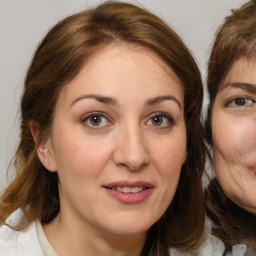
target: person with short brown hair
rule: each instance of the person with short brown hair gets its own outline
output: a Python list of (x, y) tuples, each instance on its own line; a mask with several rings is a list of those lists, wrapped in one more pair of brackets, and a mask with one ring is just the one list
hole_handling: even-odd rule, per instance
[(213, 234), (222, 240), (225, 245), (225, 250), (226, 256), (233, 252), (234, 255), (255, 255), (256, 251), (256, 171), (256, 147), (255, 138), (256, 124), (255, 120), (256, 106), (256, 78), (255, 74), (256, 52), (256, 5), (255, 1), (250, 1), (241, 6), (238, 10), (233, 10), (231, 15), (226, 18), (224, 23), (218, 29), (212, 50), (208, 65), (208, 79), (207, 83), (210, 100), (206, 125), (207, 139), (213, 150), (213, 160), (216, 177), (211, 182), (205, 193), (206, 197), (206, 202), (207, 214), (214, 221)]

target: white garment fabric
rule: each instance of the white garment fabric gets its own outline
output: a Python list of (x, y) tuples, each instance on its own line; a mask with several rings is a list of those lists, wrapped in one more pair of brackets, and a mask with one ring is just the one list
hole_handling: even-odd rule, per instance
[[(209, 235), (207, 235), (207, 237), (205, 241), (199, 249), (198, 253), (195, 255), (200, 256), (223, 256), (223, 254), (225, 250), (224, 244), (218, 239), (216, 237)], [(188, 253), (184, 253), (174, 250), (176, 249), (171, 249), (170, 252), (170, 256), (190, 256), (192, 255)]]
[[(247, 246), (243, 244), (238, 244), (234, 246), (233, 245), (232, 252), (225, 254), (224, 255), (225, 248), (223, 243), (217, 238), (211, 235), (208, 235), (208, 237), (205, 242), (201, 247), (196, 255), (199, 256), (243, 256), (245, 253), (247, 249)], [(170, 256), (191, 256), (191, 255), (187, 253), (183, 253), (175, 250), (176, 249), (171, 249), (170, 252)]]
[[(41, 223), (38, 221), (32, 223), (29, 227), (21, 231), (15, 231), (7, 226), (4, 225), (0, 227), (0, 255), (3, 256), (58, 256), (48, 241), (44, 233)], [(14, 225), (22, 214), (19, 209), (11, 215), (7, 220), (8, 225)]]
[(210, 219), (206, 216), (206, 238), (205, 242), (201, 247), (198, 256), (243, 256), (247, 248), (247, 246), (243, 244), (240, 244), (234, 245), (231, 252), (227, 254), (224, 254), (225, 248), (224, 243), (220, 240), (211, 234), (212, 227), (212, 223)]
[(208, 238), (201, 248), (200, 252), (199, 252), (198, 256), (243, 256), (245, 253), (247, 249), (247, 246), (243, 244), (238, 244), (233, 246), (232, 251), (232, 252), (225, 254), (224, 255), (225, 248), (223, 242), (221, 241), (217, 238), (211, 235), (208, 235)]
[[(217, 238), (215, 236), (211, 235), (212, 223), (209, 218), (206, 217), (206, 222), (205, 227), (206, 225), (205, 234), (205, 240), (204, 242), (199, 249), (197, 254), (195, 255), (198, 256), (244, 256), (245, 253), (248, 247), (244, 244), (238, 244), (233, 246), (232, 251), (232, 252), (225, 254), (224, 255), (225, 249), (225, 247), (223, 242)], [(192, 256), (189, 254), (180, 252), (174, 249), (170, 249), (170, 256)]]
[(58, 255), (49, 242), (45, 234), (41, 224), (40, 221), (37, 220), (35, 223), (35, 225), (39, 241), (43, 252), (45, 256), (58, 256)]
[[(0, 255), (3, 256), (44, 256), (44, 255), (39, 242), (36, 230), (35, 223), (32, 223), (29, 227), (21, 231), (15, 231), (3, 224), (0, 228)], [(20, 216), (20, 211), (16, 211), (8, 218), (7, 223), (10, 225), (14, 224)]]
[(247, 246), (243, 244), (238, 244), (233, 246), (232, 251), (232, 252), (225, 254), (224, 255), (225, 248), (224, 243), (220, 240), (211, 234), (212, 227), (212, 223), (210, 219), (206, 216), (206, 231), (205, 229), (206, 237), (205, 242), (201, 247), (198, 256), (244, 256), (245, 253), (247, 249)]
[(226, 254), (225, 256), (243, 256), (245, 253), (247, 249), (247, 246), (244, 244), (236, 244), (238, 245), (234, 245), (232, 249), (232, 252)]

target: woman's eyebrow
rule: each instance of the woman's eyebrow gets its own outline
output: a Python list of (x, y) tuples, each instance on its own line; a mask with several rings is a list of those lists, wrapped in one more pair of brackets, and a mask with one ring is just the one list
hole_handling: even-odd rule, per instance
[(161, 103), (161, 102), (170, 100), (175, 102), (179, 107), (181, 110), (181, 104), (177, 98), (171, 95), (165, 95), (163, 96), (159, 96), (152, 98), (148, 100), (147, 100), (146, 104), (149, 105), (153, 105)]
[[(71, 107), (76, 103), (81, 100), (88, 99), (93, 99), (99, 102), (109, 105), (118, 105), (118, 104), (117, 100), (111, 97), (104, 96), (96, 94), (90, 94), (88, 95), (81, 95), (73, 100), (69, 107)], [(171, 95), (166, 95), (162, 96), (158, 96), (147, 100), (146, 105), (153, 105), (161, 103), (161, 102), (170, 100), (173, 101), (181, 108), (181, 105), (178, 99), (175, 97)]]
[(117, 103), (116, 99), (115, 99), (111, 97), (104, 96), (96, 94), (90, 94), (88, 95), (81, 95), (73, 100), (71, 104), (70, 103), (70, 108), (76, 103), (82, 100), (87, 99), (93, 99), (99, 102), (109, 105), (117, 105)]

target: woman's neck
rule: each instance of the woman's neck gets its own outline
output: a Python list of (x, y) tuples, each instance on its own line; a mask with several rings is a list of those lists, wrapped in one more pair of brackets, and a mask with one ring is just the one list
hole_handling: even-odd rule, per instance
[(99, 255), (112, 256), (137, 256), (141, 255), (146, 238), (146, 233), (140, 234), (135, 234), (123, 235), (115, 234), (102, 230), (87, 223), (82, 223), (77, 220), (73, 221), (73, 222), (68, 218), (60, 214), (51, 222), (43, 226), (46, 237), (56, 252), (62, 256), (78, 255), (85, 256), (95, 256)]

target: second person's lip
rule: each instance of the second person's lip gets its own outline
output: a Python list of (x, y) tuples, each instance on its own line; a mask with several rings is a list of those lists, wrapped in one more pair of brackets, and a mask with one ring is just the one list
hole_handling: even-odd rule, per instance
[(249, 171), (249, 174), (253, 177), (255, 177), (256, 175), (256, 164), (253, 164), (248, 167)]
[(251, 165), (249, 167), (250, 170), (256, 172), (256, 163)]

